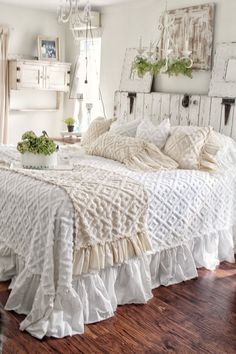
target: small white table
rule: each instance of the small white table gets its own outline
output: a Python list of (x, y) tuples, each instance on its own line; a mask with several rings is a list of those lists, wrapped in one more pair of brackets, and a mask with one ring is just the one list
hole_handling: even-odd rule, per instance
[(69, 144), (79, 143), (81, 140), (81, 133), (75, 132), (62, 131), (61, 133), (60, 131), (61, 138), (54, 138), (54, 140), (63, 142)]

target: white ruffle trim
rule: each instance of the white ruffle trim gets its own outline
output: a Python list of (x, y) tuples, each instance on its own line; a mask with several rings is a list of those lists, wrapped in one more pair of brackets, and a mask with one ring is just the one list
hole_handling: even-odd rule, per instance
[(45, 336), (51, 336), (61, 338), (69, 335), (80, 334), (84, 333), (84, 324), (92, 323), (104, 320), (112, 316), (118, 305), (134, 303), (146, 303), (152, 296), (151, 290), (161, 285), (167, 286), (197, 277), (197, 268), (202, 266), (212, 270), (222, 261), (234, 262), (234, 243), (232, 230), (228, 231), (216, 232), (202, 238), (197, 237), (186, 244), (151, 255), (133, 259), (122, 265), (108, 268), (97, 273), (77, 276), (73, 278), (72, 288), (64, 288), (58, 287), (55, 292), (46, 292), (41, 283), (41, 276), (30, 273), (21, 257), (15, 255), (7, 248), (0, 249), (0, 280), (4, 281), (13, 278), (10, 287), (12, 289), (5, 308), (28, 315), (21, 324), (20, 329), (26, 330), (34, 336), (41, 339)]

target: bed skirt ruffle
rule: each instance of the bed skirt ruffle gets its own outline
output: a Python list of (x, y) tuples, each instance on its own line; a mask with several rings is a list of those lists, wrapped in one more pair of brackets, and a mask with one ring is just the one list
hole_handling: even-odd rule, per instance
[(45, 290), (41, 284), (41, 276), (37, 274), (32, 274), (25, 264), (24, 259), (5, 247), (0, 249), (0, 281), (12, 279), (10, 287), (12, 289), (5, 307), (7, 311), (12, 310), (27, 316), (20, 326), (21, 330), (26, 330), (34, 336), (41, 339), (45, 336), (51, 336), (61, 338), (69, 335), (80, 334), (84, 333), (84, 325), (104, 320), (112, 317), (118, 305), (134, 303), (143, 304), (152, 298), (152, 289), (162, 285), (166, 286), (188, 280), (197, 277), (197, 268), (202, 267), (213, 270), (222, 261), (234, 262), (234, 242), (233, 230), (215, 232), (204, 237), (197, 237), (185, 244), (174, 248), (132, 259), (124, 264), (102, 270), (98, 273), (77, 276), (73, 277), (73, 283), (71, 288), (52, 287), (51, 292)]

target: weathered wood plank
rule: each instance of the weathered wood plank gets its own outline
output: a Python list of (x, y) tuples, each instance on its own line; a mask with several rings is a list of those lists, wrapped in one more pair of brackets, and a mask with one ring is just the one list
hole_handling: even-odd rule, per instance
[(180, 106), (180, 95), (171, 95), (170, 104), (170, 113), (171, 125), (175, 126), (180, 124), (180, 112), (179, 114)]
[(232, 137), (235, 141), (236, 139), (236, 106), (234, 106), (233, 122), (232, 133)]
[(170, 117), (170, 94), (162, 94), (161, 107), (161, 121), (165, 119)]
[(153, 97), (152, 102), (152, 121), (157, 124), (161, 121), (161, 110), (162, 98), (161, 94), (157, 93), (153, 93), (152, 96)]
[(140, 93), (138, 93), (136, 99), (135, 116), (136, 119), (141, 119), (139, 120), (143, 119), (144, 103), (144, 94)]
[(152, 94), (144, 94), (144, 109), (143, 118), (146, 119), (150, 119), (151, 121), (152, 117)]
[(128, 108), (129, 101), (127, 96), (127, 92), (122, 92), (120, 97), (121, 101), (120, 114), (120, 119), (128, 120), (128, 112), (129, 106)]
[(222, 99), (220, 98), (212, 98), (210, 115), (210, 119), (209, 123), (215, 130), (215, 131), (219, 132), (220, 130), (221, 125), (221, 121), (222, 105), (221, 106)]
[(190, 125), (197, 126), (198, 126), (199, 122), (199, 110), (201, 103), (201, 97), (199, 96), (194, 96), (196, 95), (192, 96), (191, 97), (191, 98), (189, 110), (189, 119)]
[(121, 103), (121, 93), (118, 91), (115, 92), (114, 101), (114, 113), (113, 117), (118, 119), (120, 115)]
[(199, 120), (198, 125), (201, 126), (209, 126), (210, 122), (210, 118), (211, 102), (211, 98), (206, 96), (202, 96), (201, 99), (199, 113)]

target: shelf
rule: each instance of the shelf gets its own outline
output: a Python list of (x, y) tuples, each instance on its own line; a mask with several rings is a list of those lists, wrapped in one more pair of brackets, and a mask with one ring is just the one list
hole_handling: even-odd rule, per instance
[(11, 112), (56, 112), (60, 110), (55, 108), (54, 109), (50, 108), (46, 109), (48, 108), (42, 109), (37, 109), (33, 108), (35, 109), (10, 109)]

